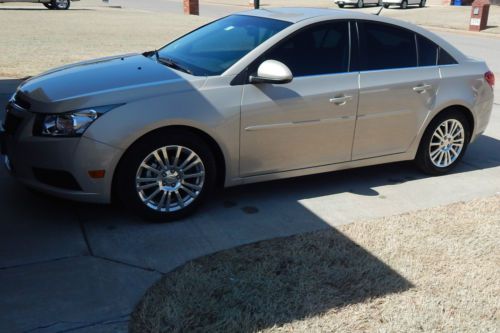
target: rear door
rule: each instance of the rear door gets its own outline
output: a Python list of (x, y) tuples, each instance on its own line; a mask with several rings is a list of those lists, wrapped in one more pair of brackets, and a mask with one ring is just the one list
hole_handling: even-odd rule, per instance
[(439, 81), (439, 70), (435, 64), (436, 54), (432, 66), (418, 66), (417, 35), (412, 31), (393, 25), (370, 21), (358, 21), (360, 56), (360, 88), (359, 103), (353, 149), (353, 160), (368, 158), (405, 152), (415, 138), (426, 117), (434, 104)]

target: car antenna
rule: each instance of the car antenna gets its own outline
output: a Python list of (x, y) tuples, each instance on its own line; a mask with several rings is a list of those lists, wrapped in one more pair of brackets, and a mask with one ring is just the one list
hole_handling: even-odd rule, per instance
[(381, 6), (377, 13), (376, 13), (373, 15), (379, 16), (379, 15), (383, 9), (384, 7), (385, 6)]

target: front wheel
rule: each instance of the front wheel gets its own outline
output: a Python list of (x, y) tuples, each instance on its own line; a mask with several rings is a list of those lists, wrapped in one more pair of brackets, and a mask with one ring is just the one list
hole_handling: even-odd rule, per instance
[(403, 0), (400, 6), (401, 9), (406, 9), (408, 5), (407, 0)]
[(344, 4), (338, 4), (339, 9), (340, 8), (344, 8)]
[(425, 7), (426, 3), (426, 0), (421, 0), (419, 4), (419, 7)]
[(383, 7), (387, 9), (387, 7), (388, 9), (390, 5), (388, 4), (384, 4)]
[(147, 219), (162, 221), (170, 221), (182, 218), (194, 212), (206, 197), (214, 188), (216, 180), (216, 163), (212, 152), (208, 145), (197, 136), (187, 131), (169, 130), (155, 133), (148, 135), (133, 145), (123, 157), (117, 171), (114, 183), (115, 192), (124, 204)]
[(53, 3), (43, 3), (44, 6), (48, 9), (54, 9), (53, 5), (51, 4)]
[(362, 8), (364, 7), (364, 3), (363, 0), (358, 0), (357, 5), (356, 4), (357, 8)]
[(469, 122), (461, 112), (457, 111), (448, 111), (438, 116), (431, 122), (423, 136), (420, 145), (415, 161), (418, 167), (427, 174), (438, 175), (447, 173), (456, 166), (463, 156), (467, 148), (471, 135)]
[(69, 9), (70, 5), (70, 0), (52, 0), (51, 5), (52, 8), (54, 9), (61, 10), (65, 10)]

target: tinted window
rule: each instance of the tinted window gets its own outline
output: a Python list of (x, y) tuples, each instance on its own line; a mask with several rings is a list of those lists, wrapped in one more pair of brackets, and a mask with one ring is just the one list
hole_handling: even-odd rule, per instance
[(237, 61), (249, 52), (269, 38), (290, 25), (291, 23), (278, 20), (250, 16), (238, 15), (232, 15), (211, 23), (196, 30), (167, 45), (159, 51), (159, 56), (163, 58), (168, 58), (173, 60), (189, 70), (195, 75), (220, 75)]
[(360, 22), (360, 44), (361, 48), (360, 53), (362, 70), (374, 70), (398, 68), (411, 67), (417, 66), (417, 54), (416, 49), (415, 36), (413, 32), (396, 27), (391, 25), (371, 22)]
[(301, 76), (338, 73), (348, 71), (349, 61), (349, 45), (348, 22), (337, 22), (317, 25), (305, 28), (279, 44), (268, 52), (260, 59), (259, 64), (264, 60), (272, 59), (277, 60), (287, 65), (295, 77)]
[(439, 48), (439, 51), (438, 64), (441, 65), (457, 64), (457, 62), (451, 55), (441, 48)]
[(419, 35), (417, 39), (418, 43), (418, 54), (419, 66), (433, 66), (437, 65), (438, 53), (438, 46), (434, 43), (428, 39), (424, 37)]

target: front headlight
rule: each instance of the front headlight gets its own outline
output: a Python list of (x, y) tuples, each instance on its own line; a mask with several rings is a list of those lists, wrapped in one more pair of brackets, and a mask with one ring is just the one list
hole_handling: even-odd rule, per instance
[(112, 106), (107, 106), (85, 109), (59, 114), (38, 114), (33, 131), (33, 134), (39, 136), (57, 136), (72, 137), (81, 136), (90, 125), (99, 117), (106, 112), (120, 105), (110, 105)]

